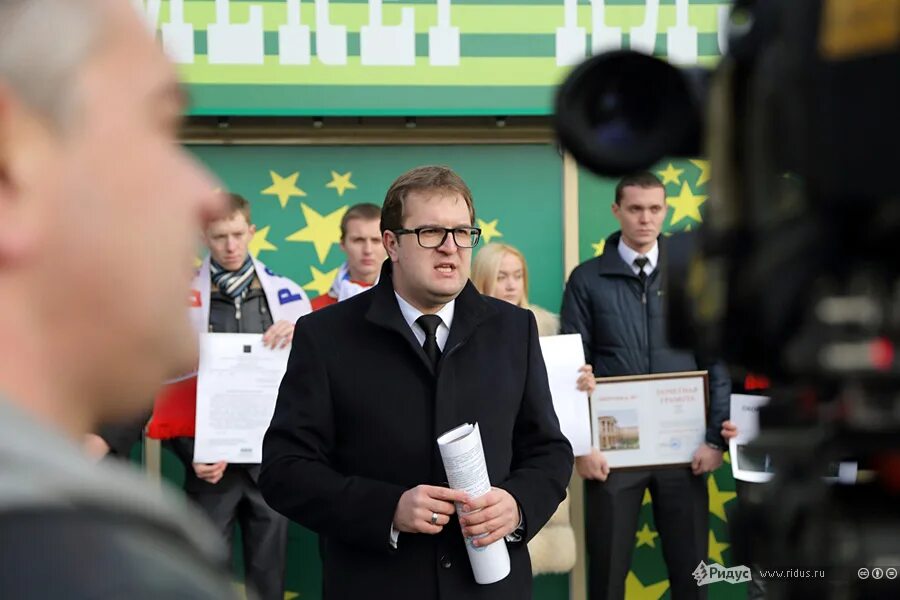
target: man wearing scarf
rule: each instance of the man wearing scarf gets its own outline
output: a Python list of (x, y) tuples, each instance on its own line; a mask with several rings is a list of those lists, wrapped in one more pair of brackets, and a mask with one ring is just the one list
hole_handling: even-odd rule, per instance
[[(228, 194), (230, 217), (211, 222), (203, 234), (210, 254), (201, 265), (192, 286), (191, 321), (197, 332), (234, 333), (264, 333), (263, 343), (269, 348), (283, 348), (290, 344), (296, 319), (311, 311), (309, 301), (298, 284), (275, 274), (249, 253), (249, 244), (255, 232), (248, 202), (238, 194)], [(235, 521), (240, 525), (243, 539), (245, 574), (248, 586), (256, 590), (261, 600), (282, 600), (284, 596), (284, 578), (288, 520), (267, 506), (258, 488), (259, 464), (193, 463), (194, 437), (175, 437), (168, 443), (185, 465), (185, 493), (207, 513), (230, 547)]]
[(341, 267), (328, 293), (312, 299), (312, 309), (317, 310), (332, 305), (361, 293), (377, 283), (382, 265), (387, 256), (381, 238), (380, 230), (381, 208), (375, 204), (364, 203), (351, 206), (343, 217), (341, 223), (341, 248), (348, 258)]

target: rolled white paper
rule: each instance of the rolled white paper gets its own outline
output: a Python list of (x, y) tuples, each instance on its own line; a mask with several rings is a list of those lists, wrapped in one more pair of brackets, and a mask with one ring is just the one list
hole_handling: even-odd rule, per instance
[[(447, 432), (437, 440), (450, 488), (464, 491), (473, 499), (482, 496), (491, 490), (491, 486), (488, 474), (478, 425), (466, 423)], [(472, 540), (477, 538), (465, 538), (466, 548), (475, 579), (478, 584), (490, 584), (504, 579), (510, 572), (510, 560), (505, 540), (501, 539), (485, 547), (473, 547)], [(457, 513), (462, 507), (457, 503)]]

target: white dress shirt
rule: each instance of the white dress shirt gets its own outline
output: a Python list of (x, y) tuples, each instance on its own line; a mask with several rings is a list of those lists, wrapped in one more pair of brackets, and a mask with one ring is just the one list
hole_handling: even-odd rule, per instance
[[(405, 300), (395, 291), (395, 295), (397, 299), (401, 313), (405, 320), (412, 330), (420, 345), (424, 345), (426, 334), (420, 325), (416, 322), (418, 318), (425, 314)], [(454, 316), (455, 310), (455, 299), (453, 299), (435, 314), (441, 318), (441, 323), (436, 332), (436, 338), (438, 346), (442, 352), (446, 344)]]
[(645, 254), (641, 255), (629, 246), (620, 238), (618, 245), (618, 251), (620, 256), (637, 276), (641, 268), (634, 264), (635, 259), (642, 255), (648, 259), (648, 263), (644, 267), (644, 272), (649, 276), (655, 269), (658, 263), (659, 251), (658, 242), (655, 242), (651, 250)]

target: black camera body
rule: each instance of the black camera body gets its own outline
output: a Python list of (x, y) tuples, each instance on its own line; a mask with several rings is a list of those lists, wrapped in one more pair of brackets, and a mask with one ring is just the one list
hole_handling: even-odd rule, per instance
[[(666, 156), (709, 156), (712, 175), (704, 225), (697, 233), (672, 235), (667, 251), (669, 334), (671, 343), (726, 360), (735, 375), (763, 373), (775, 382), (770, 407), (761, 414), (760, 448), (778, 458), (781, 470), (772, 482), (744, 498), (740, 519), (754, 535), (753, 561), (765, 564), (824, 566), (851, 582), (843, 587), (809, 579), (775, 587), (772, 597), (793, 597), (797, 593), (843, 597), (899, 597), (900, 580), (858, 579), (857, 568), (900, 567), (900, 361), (895, 350), (900, 339), (900, 57), (900, 0), (736, 0), (728, 23), (728, 50), (713, 72), (677, 68), (652, 57), (624, 50), (595, 56), (576, 68), (558, 91), (556, 125), (561, 142), (581, 164), (601, 175), (616, 176), (647, 169)], [(873, 479), (847, 489), (822, 486), (820, 475), (828, 461), (855, 456)]]

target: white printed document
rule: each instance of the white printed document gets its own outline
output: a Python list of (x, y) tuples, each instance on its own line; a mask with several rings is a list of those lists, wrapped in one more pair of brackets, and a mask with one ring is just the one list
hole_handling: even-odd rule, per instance
[(200, 356), (197, 387), (194, 461), (202, 463), (228, 462), (256, 464), (262, 462), (262, 441), (273, 415), (279, 386), (286, 369), (290, 348), (274, 350), (263, 347), (261, 334), (237, 334), (205, 333), (200, 335)]
[(554, 407), (562, 432), (571, 444), (575, 457), (591, 454), (590, 405), (588, 395), (584, 392), (576, 389), (576, 382), (579, 375), (579, 369), (585, 362), (581, 334), (569, 334), (541, 337), (540, 342), (544, 361), (547, 369), (550, 389)]
[[(482, 496), (492, 490), (484, 456), (482, 442), (478, 425), (466, 423), (440, 436), (437, 441), (450, 488), (464, 491), (473, 499)], [(505, 540), (501, 539), (485, 547), (473, 547), (472, 542), (473, 538), (465, 538), (465, 544), (476, 582), (480, 584), (490, 584), (504, 579), (510, 572), (510, 560)], [(461, 507), (457, 502), (457, 513)]]

